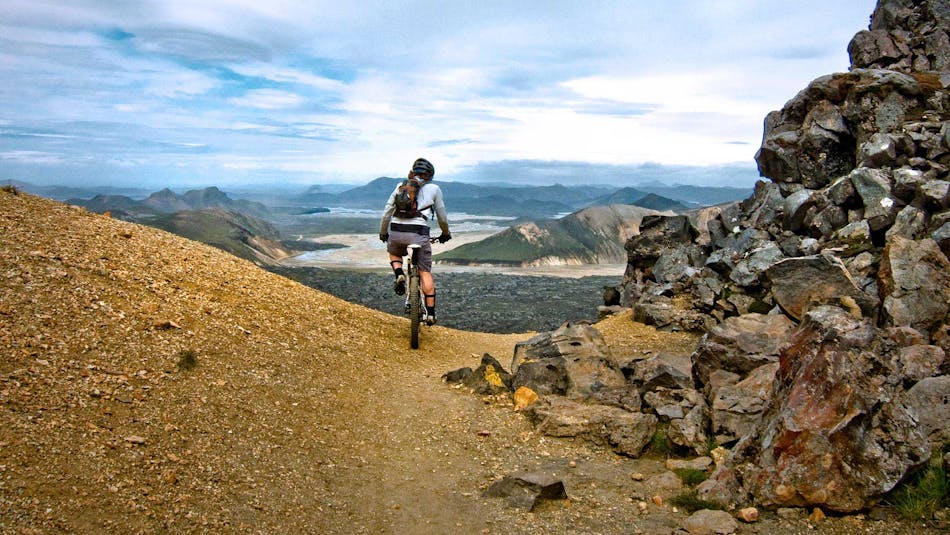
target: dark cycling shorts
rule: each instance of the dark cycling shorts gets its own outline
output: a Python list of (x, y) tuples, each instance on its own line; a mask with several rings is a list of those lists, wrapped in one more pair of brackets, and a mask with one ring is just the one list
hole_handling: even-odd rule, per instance
[(411, 244), (419, 244), (421, 247), (417, 256), (417, 266), (420, 271), (431, 272), (432, 264), (432, 252), (431, 245), (429, 241), (429, 228), (419, 226), (419, 232), (409, 232), (390, 229), (387, 250), (391, 254), (403, 257), (408, 254), (407, 246)]

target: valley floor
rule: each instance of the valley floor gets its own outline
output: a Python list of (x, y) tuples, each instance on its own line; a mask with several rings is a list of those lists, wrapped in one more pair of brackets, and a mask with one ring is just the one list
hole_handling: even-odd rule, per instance
[[(342, 244), (345, 248), (308, 252), (283, 260), (282, 265), (286, 267), (315, 267), (325, 269), (366, 271), (389, 271), (387, 254), (384, 243), (380, 242), (376, 235), (362, 234), (330, 234), (314, 239), (315, 243)], [(624, 272), (625, 264), (612, 264), (560, 265), (529, 267), (472, 266), (454, 265), (436, 262), (433, 273), (482, 273), (573, 278), (593, 276), (616, 276), (618, 285)], [(495, 234), (492, 232), (464, 232), (456, 234), (447, 244), (433, 244), (433, 255), (449, 251), (461, 245), (481, 240)]]

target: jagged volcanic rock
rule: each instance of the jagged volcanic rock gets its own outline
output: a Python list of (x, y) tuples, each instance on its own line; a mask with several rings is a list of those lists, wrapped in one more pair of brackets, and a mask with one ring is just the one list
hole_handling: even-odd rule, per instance
[[(712, 409), (712, 420), (720, 439), (739, 439), (728, 458), (701, 490), (701, 496), (732, 502), (750, 500), (772, 506), (818, 506), (837, 511), (855, 511), (873, 504), (930, 456), (945, 437), (946, 405), (935, 401), (950, 398), (946, 353), (950, 343), (950, 126), (950, 4), (944, 0), (879, 0), (868, 30), (859, 32), (848, 46), (853, 65), (849, 72), (820, 76), (765, 120), (762, 144), (756, 158), (760, 172), (771, 183), (761, 182), (748, 200), (719, 208), (719, 215), (689, 220), (705, 228), (687, 228), (676, 218), (659, 218), (643, 225), (646, 236), (631, 239), (622, 295), (636, 311), (658, 309), (671, 328), (697, 328), (696, 313), (720, 324), (708, 331), (693, 357), (692, 375)], [(755, 368), (780, 363), (769, 390)], [(771, 321), (786, 323), (782, 329), (765, 329)], [(762, 414), (738, 421), (734, 415)]]

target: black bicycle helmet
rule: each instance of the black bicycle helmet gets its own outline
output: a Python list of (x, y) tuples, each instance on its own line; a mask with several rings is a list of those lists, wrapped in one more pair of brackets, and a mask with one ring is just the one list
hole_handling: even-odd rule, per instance
[(419, 158), (412, 164), (412, 173), (427, 173), (430, 178), (433, 177), (435, 172), (434, 167), (429, 161), (423, 158)]

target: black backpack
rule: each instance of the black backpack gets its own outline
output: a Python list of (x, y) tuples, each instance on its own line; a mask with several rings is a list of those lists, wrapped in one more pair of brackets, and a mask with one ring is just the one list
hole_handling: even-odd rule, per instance
[(395, 209), (394, 213), (396, 217), (408, 219), (420, 217), (427, 219), (422, 213), (417, 204), (418, 192), (424, 184), (420, 180), (414, 179), (407, 179), (401, 183), (395, 194), (394, 203)]

